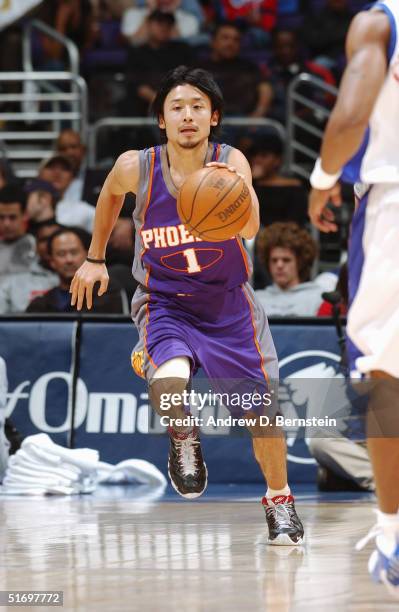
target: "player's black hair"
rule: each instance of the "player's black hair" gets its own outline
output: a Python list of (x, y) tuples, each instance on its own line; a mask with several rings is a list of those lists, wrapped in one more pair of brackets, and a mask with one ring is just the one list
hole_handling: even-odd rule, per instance
[(0, 189), (0, 204), (9, 204), (16, 203), (20, 204), (21, 212), (25, 212), (26, 208), (26, 195), (23, 189), (17, 184), (11, 184), (11, 183)]
[(54, 240), (61, 235), (71, 233), (75, 235), (80, 241), (85, 250), (88, 251), (90, 244), (91, 239), (90, 234), (81, 228), (77, 227), (68, 227), (64, 226), (59, 229), (52, 234), (48, 239), (48, 252), (50, 256), (52, 254), (53, 244)]
[[(193, 68), (182, 65), (173, 69), (167, 73), (161, 83), (160, 87), (152, 104), (152, 112), (157, 119), (163, 116), (165, 99), (171, 90), (180, 85), (189, 84), (203, 92), (210, 99), (211, 103), (212, 112), (218, 111), (219, 115), (219, 121), (217, 126), (211, 126), (210, 133), (210, 139), (215, 138), (218, 134), (223, 115), (224, 103), (222, 92), (210, 72), (199, 68)], [(161, 141), (166, 143), (166, 137), (165, 130), (161, 129)]]

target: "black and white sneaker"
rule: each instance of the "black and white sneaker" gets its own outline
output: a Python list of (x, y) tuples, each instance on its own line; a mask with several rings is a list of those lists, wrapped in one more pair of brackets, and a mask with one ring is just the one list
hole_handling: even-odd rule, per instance
[(270, 499), (263, 496), (262, 503), (265, 513), (269, 533), (268, 536), (268, 543), (272, 545), (299, 545), (303, 542), (304, 532), (302, 524), (295, 510), (294, 497), (291, 495), (285, 496), (281, 495)]
[(168, 472), (172, 486), (181, 496), (187, 499), (193, 499), (200, 496), (205, 490), (207, 486), (207, 476), (208, 474), (205, 462), (203, 460), (199, 438), (198, 429), (194, 427), (193, 431), (187, 434), (175, 432), (172, 428), (169, 428), (170, 443), (168, 463)]

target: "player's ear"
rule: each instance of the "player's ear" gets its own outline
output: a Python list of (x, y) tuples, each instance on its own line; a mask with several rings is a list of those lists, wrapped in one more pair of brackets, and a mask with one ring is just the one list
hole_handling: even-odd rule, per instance
[(212, 114), (211, 118), (211, 122), (210, 122), (212, 127), (216, 127), (218, 125), (219, 121), (219, 116), (220, 116), (218, 111), (216, 109)]
[(158, 124), (160, 129), (166, 129), (165, 121), (163, 116), (161, 115), (159, 115), (158, 118)]

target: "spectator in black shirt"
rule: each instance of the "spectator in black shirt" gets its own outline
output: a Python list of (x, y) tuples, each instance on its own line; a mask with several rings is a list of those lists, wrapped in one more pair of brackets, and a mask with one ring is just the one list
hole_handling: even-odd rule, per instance
[[(336, 85), (334, 77), (330, 71), (326, 68), (303, 58), (300, 47), (297, 32), (287, 29), (273, 32), (273, 54), (268, 69), (268, 78), (273, 88), (273, 98), (269, 113), (271, 117), (285, 124), (288, 87), (292, 80), (303, 71), (309, 73), (331, 85)], [(315, 89), (302, 84), (299, 91), (303, 95), (325, 106), (332, 105), (334, 100), (323, 92), (317, 93)], [(309, 120), (314, 112), (305, 107), (300, 107), (300, 113)], [(298, 103), (295, 110), (299, 110)]]
[(238, 26), (233, 22), (226, 22), (221, 24), (216, 28), (211, 45), (211, 55), (209, 59), (198, 63), (199, 67), (209, 71), (213, 74), (222, 91), (225, 102), (225, 114), (232, 116), (264, 117), (268, 111), (272, 97), (272, 88), (263, 76), (257, 65), (248, 59), (239, 57), (241, 48), (241, 32)]
[[(74, 312), (75, 310), (71, 305), (71, 296), (69, 292), (70, 283), (75, 273), (84, 261), (87, 255), (88, 244), (90, 240), (90, 236), (82, 230), (71, 228), (64, 228), (55, 232), (49, 239), (49, 251), (51, 267), (58, 274), (60, 281), (59, 285), (31, 302), (27, 308), (27, 312), (53, 313)], [(99, 298), (96, 289), (93, 293), (93, 303), (92, 312), (97, 313), (124, 313), (128, 312), (126, 293), (118, 286), (110, 282), (107, 293)]]
[(353, 14), (348, 5), (348, 0), (326, 0), (325, 7), (321, 9), (318, 13), (311, 13), (304, 21), (302, 33), (302, 39), (315, 61), (321, 63), (330, 68), (334, 68), (337, 62), (344, 56), (345, 44), (345, 39)]
[(187, 44), (173, 39), (175, 20), (173, 13), (167, 13), (155, 9), (148, 17), (147, 21), (148, 35), (148, 42), (139, 46), (130, 48), (127, 61), (128, 79), (129, 83), (127, 97), (124, 103), (123, 114), (143, 116), (149, 114), (150, 106), (153, 99), (163, 77), (166, 72), (184, 62), (186, 65), (191, 63), (192, 55), (192, 48)]
[(259, 139), (249, 151), (249, 157), (255, 190), (259, 199), (261, 224), (265, 226), (278, 221), (294, 221), (303, 226), (307, 221), (307, 192), (298, 178), (284, 176), (281, 172), (283, 161), (283, 144), (278, 135), (271, 134), (265, 138)]

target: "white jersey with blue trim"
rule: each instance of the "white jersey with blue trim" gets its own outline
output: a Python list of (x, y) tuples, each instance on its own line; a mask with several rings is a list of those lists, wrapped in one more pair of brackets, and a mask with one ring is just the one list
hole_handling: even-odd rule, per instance
[(391, 32), (388, 53), (388, 68), (386, 78), (375, 104), (363, 142), (360, 148), (353, 158), (345, 165), (342, 176), (343, 180), (353, 183), (360, 181), (369, 185), (379, 183), (399, 183), (399, 34), (399, 0), (380, 0), (370, 7), (370, 11), (384, 11), (389, 18)]

